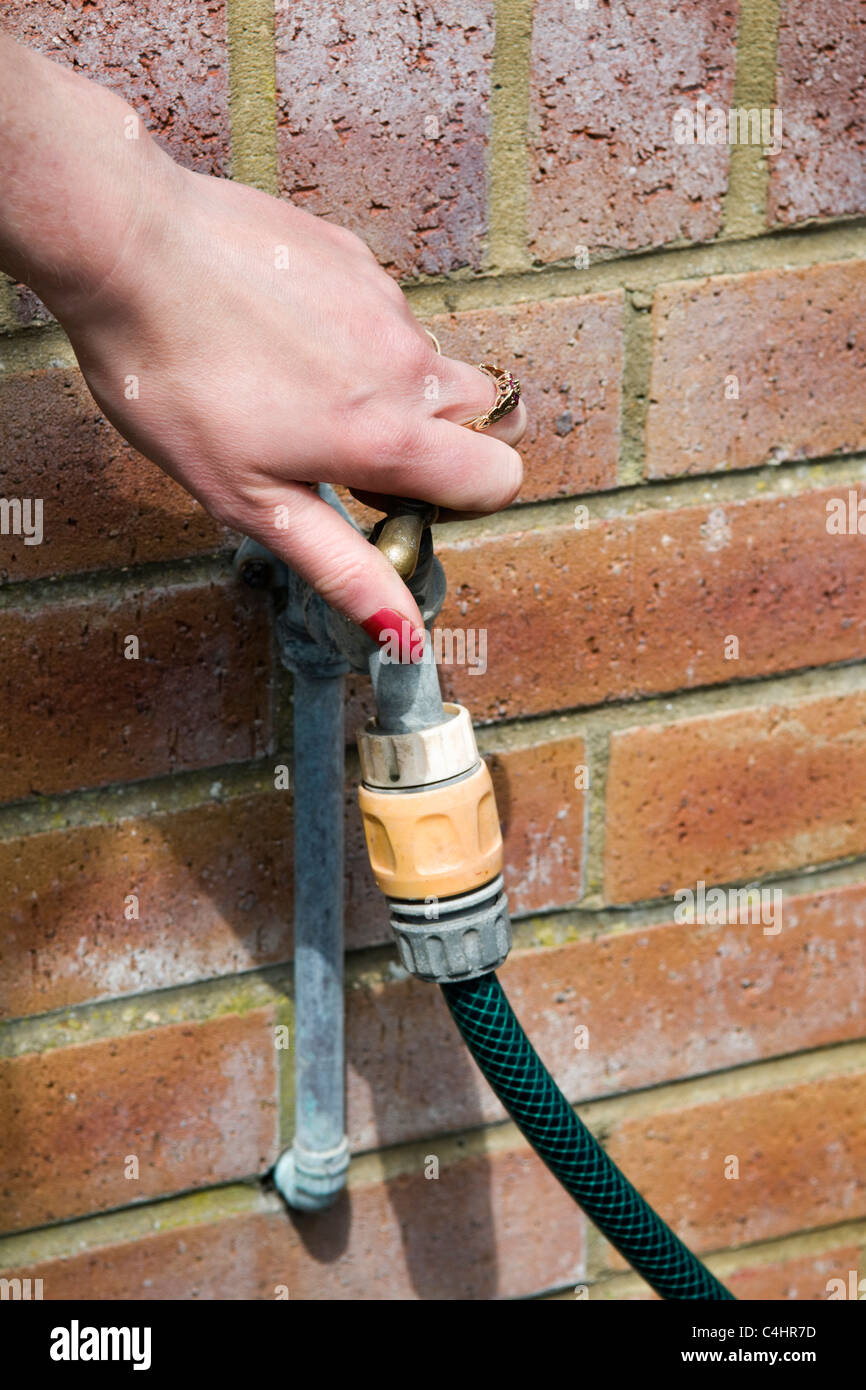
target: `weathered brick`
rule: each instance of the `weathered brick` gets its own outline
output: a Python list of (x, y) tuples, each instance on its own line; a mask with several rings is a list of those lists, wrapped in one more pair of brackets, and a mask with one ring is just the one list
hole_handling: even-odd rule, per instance
[(14, 580), (171, 558), (214, 550), (230, 536), (182, 487), (128, 445), (100, 412), (77, 369), (52, 368), (13, 375), (0, 383), (0, 497), (42, 499), (44, 540), (35, 546), (11, 534), (0, 538), (0, 580)]
[[(462, 1299), (485, 1300), (523, 1296), (582, 1278), (584, 1220), (572, 1201), (532, 1152), (522, 1148), (441, 1161), (438, 1180), (425, 1180), (421, 1158), (417, 1172), (354, 1186), (329, 1211), (308, 1215), (273, 1210), (153, 1233), (126, 1243), (104, 1246), (33, 1266), (26, 1272), (44, 1279), (44, 1299), (92, 1299), (179, 1300), (204, 1299), (273, 1300), (280, 1285), (287, 1289), (290, 1300), (355, 1300)], [(3, 1269), (6, 1278), (17, 1271)]]
[(505, 856), (505, 882), (513, 915), (566, 906), (579, 900), (582, 888), (586, 798), (584, 770), (587, 754), (582, 737), (565, 737), (520, 748), (507, 746), (488, 755), (503, 832)]
[[(339, 1250), (333, 1216), (321, 1214), (314, 1226), (330, 1225), (324, 1239), (307, 1252), (285, 1218), (274, 1212), (236, 1216), (110, 1245), (100, 1245), (68, 1257), (0, 1269), (4, 1278), (42, 1278), (45, 1301), (90, 1299), (100, 1301), (273, 1300), (280, 1285), (289, 1289), (290, 1298), (329, 1301), (336, 1299), (459, 1298), (478, 1300), (532, 1294), (551, 1286), (550, 1270), (554, 1264), (565, 1284), (582, 1279), (577, 1255), (580, 1232), (569, 1219), (560, 1235), (561, 1212), (556, 1212), (547, 1236), (557, 1243), (539, 1255), (540, 1241), (534, 1229), (525, 1237), (530, 1211), (520, 1209), (521, 1223), (512, 1233), (479, 1229), (470, 1221), (463, 1230), (461, 1248), (449, 1266), (440, 1255), (428, 1281), (394, 1241), (391, 1215), (383, 1212), (393, 1263), (377, 1265), (373, 1242)], [(827, 1283), (859, 1270), (860, 1251), (855, 1245), (791, 1259), (737, 1267), (724, 1281), (739, 1300), (819, 1301), (828, 1299)], [(353, 1217), (362, 1208), (365, 1227), (373, 1214), (373, 1203), (365, 1189), (353, 1189), (347, 1201)], [(489, 1162), (496, 1180), (506, 1176), (507, 1162), (497, 1154)], [(533, 1287), (520, 1266), (529, 1254), (539, 1282)], [(498, 1239), (496, 1269), (492, 1269), (484, 1240)], [(314, 1218), (298, 1217), (299, 1230), (313, 1232)], [(468, 1200), (474, 1195), (471, 1180), (459, 1175)], [(510, 1214), (502, 1201), (492, 1214), (494, 1221)], [(413, 1229), (420, 1227), (422, 1207), (414, 1213)], [(337, 1253), (333, 1263), (326, 1260), (331, 1248)], [(599, 1296), (591, 1287), (590, 1300)]]
[[(681, 688), (688, 688), (863, 657), (866, 652), (866, 554), (860, 534), (827, 534), (828, 503), (841, 498), (847, 508), (848, 486), (785, 496), (772, 496), (726, 502), (721, 506), (657, 510), (596, 521), (579, 530), (559, 513), (523, 530), (517, 513), (512, 531), (493, 530), (471, 539), (437, 542), (450, 590), (438, 625), (443, 628), (487, 631), (487, 671), (443, 663), (439, 672), (448, 697), (466, 703), (478, 721), (532, 714)], [(367, 685), (357, 687), (351, 712), (353, 724), (369, 711)], [(738, 638), (739, 655), (728, 641), (728, 637)]]
[[(227, 174), (229, 164), (229, 85), (225, 0), (178, 0), (169, 7), (156, 0), (96, 4), (89, 0), (5, 0), (3, 7), (4, 32), (43, 55), (104, 84), (131, 103), (154, 137), (183, 165), (204, 173)], [(0, 332), (41, 325), (55, 321), (43, 303), (27, 286), (9, 281), (0, 308)]]
[(791, 224), (804, 219), (866, 212), (866, 14), (861, 6), (841, 0), (827, 0), (818, 7), (809, 0), (781, 0), (776, 100), (783, 117), (783, 149), (770, 160), (769, 222)]
[(488, 105), (493, 38), (493, 7), (481, 0), (438, 0), (409, 8), (392, 6), (388, 0), (371, 0), (361, 9), (343, 2), (302, 12), (287, 0), (276, 0), (278, 135), (281, 189), (295, 204), (358, 232), (382, 264), (394, 273), (441, 273), (463, 265), (479, 266), (487, 215), (485, 158), (489, 121)]
[[(265, 751), (270, 729), (268, 609), (235, 582), (187, 584), (173, 589), (150, 589), (118, 596), (107, 593), (88, 599), (69, 599), (32, 609), (25, 605), (7, 609), (0, 618), (0, 657), (2, 661), (2, 714), (0, 718), (0, 797), (6, 800), (246, 759)], [(139, 637), (139, 660), (125, 659), (126, 639), (131, 635)]]
[(56, 323), (54, 317), (35, 293), (29, 287), (3, 274), (0, 277), (0, 333), (9, 333), (23, 327), (43, 326)]
[(172, 0), (171, 6), (152, 0), (94, 5), (86, 0), (5, 0), (3, 8), (4, 32), (46, 56), (108, 86), (132, 104), (153, 133), (178, 161), (201, 172), (226, 173), (228, 164), (229, 102), (225, 0)]
[(797, 269), (769, 270), (664, 285), (656, 292), (653, 309), (653, 361), (647, 433), (646, 473), (651, 478), (758, 466), (793, 459), (856, 452), (866, 448), (866, 415), (862, 409), (866, 385), (866, 338), (861, 331), (866, 308), (866, 259)]
[[(0, 842), (0, 877), (7, 887), (0, 910), (0, 1015), (23, 1016), (102, 998), (162, 988), (233, 973), (287, 959), (291, 953), (292, 873), (290, 805), (285, 791), (237, 797), (146, 817), (27, 835)], [(138, 917), (128, 921), (125, 912), (128, 894), (136, 894)]]
[(739, 1268), (724, 1280), (727, 1286), (739, 1300), (768, 1300), (827, 1301), (831, 1292), (838, 1289), (829, 1281), (842, 1279), (847, 1288), (851, 1271), (858, 1272), (862, 1251), (855, 1245), (848, 1245), (815, 1254)]
[[(569, 1100), (575, 1103), (716, 1071), (765, 1058), (856, 1039), (861, 1035), (864, 1003), (861, 967), (866, 916), (866, 885), (785, 899), (779, 933), (765, 935), (760, 924), (709, 926), (670, 922), (608, 933), (542, 949), (515, 951), (499, 973), (515, 1012)], [(361, 980), (348, 994), (349, 1116), (353, 1145), (360, 1150), (502, 1119), (503, 1112), (471, 1062), (437, 991), (411, 980), (372, 985)], [(587, 1045), (578, 1047), (578, 1028), (588, 1029)]]
[[(861, 1122), (866, 1095), (866, 1074), (857, 1073), (785, 1086), (748, 1095), (690, 1105), (649, 1116), (624, 1117), (605, 1139), (610, 1156), (688, 1245), (699, 1251), (736, 1247), (805, 1230), (863, 1218), (866, 1213), (866, 1129)], [(738, 1160), (738, 1178), (725, 1178), (725, 1166), (731, 1156)], [(611, 1251), (611, 1264), (619, 1269), (625, 1263)]]
[[(849, 1270), (857, 1270), (860, 1253), (856, 1246), (847, 1246), (788, 1259), (781, 1258), (769, 1263), (762, 1260), (744, 1263), (722, 1277), (722, 1281), (736, 1299), (744, 1301), (827, 1301), (829, 1280), (841, 1278), (848, 1282)], [(629, 1292), (623, 1295), (617, 1285), (591, 1289), (590, 1296), (616, 1300), (620, 1296), (626, 1301), (656, 1301), (659, 1297), (644, 1284), (640, 1291), (634, 1290), (629, 1279)]]
[[(273, 1010), (269, 1007), (198, 1023), (172, 1024), (135, 1034), (24, 1055), (1, 1063), (0, 1228), (12, 1231), (264, 1172), (277, 1157), (277, 1076)], [(125, 1177), (131, 1155), (138, 1158), (138, 1179)]]
[[(178, 809), (102, 823), (17, 835), (0, 842), (0, 878), (8, 888), (0, 910), (0, 1016), (25, 1016), (93, 1000), (173, 986), (288, 960), (292, 954), (293, 862), (291, 793), (277, 789), (224, 798), (218, 783), (209, 799)], [(575, 769), (585, 756), (583, 740), (566, 738), (521, 748), (506, 748), (490, 757), (506, 839), (506, 879), (513, 914), (574, 903), (580, 897), (585, 793), (574, 787)], [(353, 786), (347, 791), (347, 944), (350, 950), (393, 941), (385, 901), (372, 881)], [(138, 897), (138, 919), (126, 920), (126, 897), (133, 892)]]
[(568, 0), (548, 0), (535, 6), (532, 43), (532, 81), (530, 127), (530, 247), (541, 262), (572, 259), (580, 247), (630, 249), (681, 240), (704, 241), (715, 235), (721, 224), (721, 199), (727, 184), (729, 153), (727, 146), (681, 145), (674, 140), (674, 114), (680, 106), (695, 106), (696, 93), (727, 107), (733, 94), (737, 5), (733, 0), (670, 0), (662, 7), (589, 4), (584, 10)]
[(553, 299), (510, 307), (435, 316), (429, 320), (445, 355), (474, 362), (507, 362), (519, 376), (529, 418), (527, 433), (520, 445), (526, 474), (519, 501), (590, 492), (616, 486), (623, 359), (622, 340), (623, 295), (616, 292), (581, 298)]
[[(780, 495), (610, 517), (576, 532), (567, 507), (506, 519), (482, 538), (442, 544), (453, 592), (440, 624), (488, 628), (488, 673), (444, 667), (446, 690), (492, 721), (866, 657), (866, 577), (862, 535), (829, 536), (825, 506), (848, 486), (792, 495), (780, 480)], [(294, 1298), (517, 1298), (582, 1279), (583, 1218), (534, 1156), (493, 1133), (489, 1153), (444, 1162), (438, 1183), (421, 1171), (439, 1136), (504, 1118), (459, 1040), (438, 991), (396, 977), (378, 986), (361, 977), (349, 992), (350, 1124), (356, 1148), (421, 1141), (411, 1175), (359, 1184), (326, 1216), (289, 1218), (268, 1195), (256, 1212), (169, 1229), (39, 1266), (48, 1297), (271, 1298), (282, 1283)], [(112, 824), (59, 828), (0, 842), (0, 877), (8, 884), (0, 992), (15, 1015), (228, 974), (285, 959), (291, 950), (291, 798), (277, 791), (221, 797)], [(862, 884), (785, 900), (781, 933), (665, 922), (514, 954), (502, 975), (518, 1013), (571, 1100), (612, 1095), (855, 1039), (862, 1028)], [(116, 597), (101, 581), (55, 602), (6, 595), (2, 800), (257, 758), (270, 740), (266, 603), (193, 580), (175, 589)], [(493, 7), (366, 11), (361, 35), (354, 10), (300, 17), (278, 0), (281, 188), (300, 204), (359, 230), (392, 274), (436, 273), (481, 264)], [(731, 100), (736, 2), (581, 10), (561, 0), (535, 9), (528, 231), (538, 261), (713, 237), (718, 229), (729, 151), (675, 146), (672, 113), (703, 95), (725, 106)], [(16, 1229), (262, 1173), (276, 1155), (276, 1084), (270, 1009), (16, 1058), (0, 1130), (0, 1196)], [(606, 892), (618, 902), (865, 853), (863, 695), (848, 695), (632, 729), (612, 736)], [(656, 293), (647, 476), (655, 478), (863, 451), (865, 261), (667, 285)], [(863, 1077), (846, 1075), (713, 1101), (713, 1087), (659, 1115), (624, 1106), (609, 1143), (632, 1177), (698, 1249), (747, 1244), (863, 1216)], [(225, 537), (184, 494), (110, 433), (73, 372), (57, 367), (6, 384), (3, 494), (46, 497), (46, 545), (0, 537), (0, 578), (22, 579), (204, 552)], [(475, 361), (509, 356), (523, 378), (531, 417), (524, 502), (615, 487), (622, 369), (620, 293), (477, 310), (431, 319), (446, 351)], [(223, 172), (228, 151), (223, 7), (160, 9), (12, 2), (6, 24), (127, 94), (183, 162)], [(833, 0), (817, 19), (799, 0), (782, 0), (779, 90), (787, 147), (771, 165), (771, 223), (863, 212), (862, 17)], [(585, 806), (572, 774), (587, 757), (581, 739), (551, 737), (552, 721), (528, 744), (526, 730), (505, 732), (490, 754), (505, 823), (509, 892), (516, 913), (563, 907), (580, 897)], [(740, 1297), (826, 1298), (826, 1281), (856, 1267), (856, 1245), (834, 1248), (761, 1266), (745, 1251), (729, 1282)], [(349, 946), (390, 939), (349, 792)], [(3, 327), (44, 321), (38, 300), (23, 290), (4, 296)], [(127, 632), (142, 637), (142, 659), (114, 674)], [(720, 1187), (726, 1153), (738, 1152), (743, 1177)], [(138, 1184), (122, 1177), (128, 1153), (144, 1158)], [(139, 893), (141, 920), (125, 921), (125, 893)], [(589, 1027), (589, 1050), (574, 1047), (576, 1025)]]
[(697, 884), (759, 879), (763, 875), (866, 853), (866, 812), (861, 791), (866, 783), (866, 694), (859, 693), (691, 718), (671, 725), (632, 728), (612, 736), (607, 788), (605, 871), (605, 893), (609, 902), (622, 902), (664, 896)]

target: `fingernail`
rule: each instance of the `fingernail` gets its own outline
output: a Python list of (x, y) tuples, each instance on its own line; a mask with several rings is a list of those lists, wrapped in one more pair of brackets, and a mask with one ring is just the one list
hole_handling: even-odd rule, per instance
[(375, 613), (361, 624), (364, 631), (374, 640), (379, 642), (387, 659), (402, 663), (419, 662), (423, 659), (425, 639), (425, 632), (393, 609), (383, 608)]

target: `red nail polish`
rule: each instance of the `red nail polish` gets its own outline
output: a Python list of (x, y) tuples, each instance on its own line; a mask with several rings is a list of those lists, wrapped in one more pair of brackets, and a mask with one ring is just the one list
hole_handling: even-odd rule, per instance
[(417, 663), (422, 660), (424, 651), (425, 633), (396, 611), (383, 607), (361, 624), (364, 631), (374, 640), (378, 641), (390, 660), (406, 663), (411, 662)]

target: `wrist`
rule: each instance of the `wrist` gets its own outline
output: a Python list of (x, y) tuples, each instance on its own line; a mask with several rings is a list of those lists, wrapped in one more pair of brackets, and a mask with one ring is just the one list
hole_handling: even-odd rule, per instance
[[(139, 125), (139, 133), (130, 150), (110, 151), (114, 156), (98, 172), (99, 193), (92, 213), (87, 200), (76, 201), (72, 213), (79, 220), (75, 243), (66, 247), (45, 276), (29, 283), (68, 331), (124, 308), (131, 288), (150, 256), (168, 237), (187, 183), (195, 177), (176, 164)], [(122, 114), (139, 120), (130, 107)], [(112, 190), (108, 196), (106, 186), (110, 180)]]
[(141, 222), (151, 216), (166, 183), (184, 174), (151, 138), (131, 106), (111, 91), (0, 37), (0, 82), (4, 87), (4, 109), (0, 115), (0, 181), (5, 189), (0, 218), (0, 268), (29, 285), (62, 322), (85, 311), (109, 284)]

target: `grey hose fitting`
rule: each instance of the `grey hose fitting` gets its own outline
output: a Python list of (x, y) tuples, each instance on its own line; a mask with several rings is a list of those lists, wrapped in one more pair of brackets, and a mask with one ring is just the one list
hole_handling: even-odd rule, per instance
[(450, 898), (428, 900), (422, 903), (388, 898), (391, 925), (395, 935), (401, 960), (406, 969), (422, 980), (438, 983), (468, 979), (488, 973), (503, 963), (511, 949), (511, 923), (502, 875), (475, 891)]

